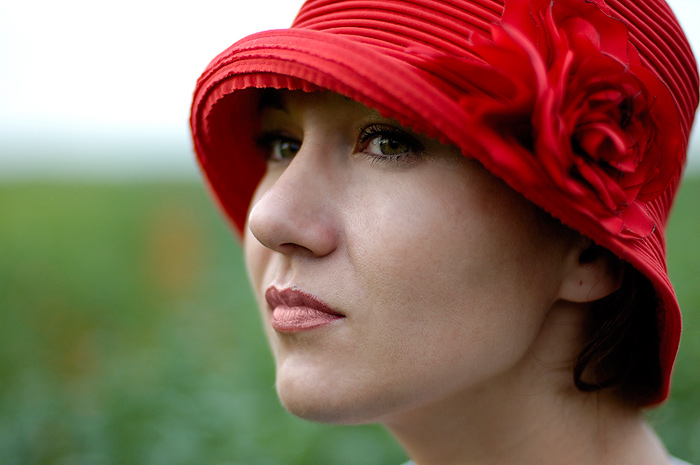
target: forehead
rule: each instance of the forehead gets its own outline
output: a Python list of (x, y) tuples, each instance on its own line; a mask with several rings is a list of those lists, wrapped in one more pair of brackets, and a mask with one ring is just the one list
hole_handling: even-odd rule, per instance
[[(323, 91), (307, 92), (300, 90), (274, 89), (266, 89), (261, 92), (257, 107), (258, 114), (262, 114), (274, 110), (278, 110), (290, 115), (311, 108), (325, 109), (327, 113), (346, 114), (350, 112), (354, 115), (369, 117), (381, 118), (379, 112), (343, 95), (330, 91)], [(384, 118), (397, 123), (394, 119)]]

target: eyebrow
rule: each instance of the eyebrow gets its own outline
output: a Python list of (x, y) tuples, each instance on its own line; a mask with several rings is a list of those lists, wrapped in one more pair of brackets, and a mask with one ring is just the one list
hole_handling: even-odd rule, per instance
[(276, 109), (288, 113), (288, 111), (284, 101), (280, 93), (275, 89), (265, 89), (262, 94), (258, 103), (257, 109), (259, 113), (266, 109)]

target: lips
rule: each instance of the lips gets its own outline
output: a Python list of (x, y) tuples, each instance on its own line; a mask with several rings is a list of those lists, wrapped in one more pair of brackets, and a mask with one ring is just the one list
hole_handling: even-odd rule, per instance
[(285, 333), (299, 332), (309, 330), (328, 325), (338, 320), (345, 318), (345, 316), (335, 311), (325, 303), (310, 295), (300, 291), (291, 289), (280, 289), (271, 286), (265, 293), (266, 300), (272, 311), (271, 325), (275, 331)]

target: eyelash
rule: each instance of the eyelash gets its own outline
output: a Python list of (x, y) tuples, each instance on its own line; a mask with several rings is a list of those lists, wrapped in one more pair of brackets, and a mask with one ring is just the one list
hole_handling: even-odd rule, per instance
[[(380, 164), (407, 164), (418, 160), (424, 149), (423, 145), (413, 137), (402, 130), (391, 126), (377, 124), (373, 124), (362, 129), (358, 137), (358, 141), (354, 151), (363, 154), (373, 165)], [(264, 154), (265, 162), (280, 162), (293, 159), (302, 143), (296, 139), (278, 131), (271, 131), (263, 133), (254, 139), (255, 144)], [(368, 152), (371, 143), (379, 137), (407, 147), (406, 151), (395, 154), (375, 154)], [(292, 156), (275, 156), (275, 152), (278, 148), (277, 143), (294, 145), (298, 146)]]

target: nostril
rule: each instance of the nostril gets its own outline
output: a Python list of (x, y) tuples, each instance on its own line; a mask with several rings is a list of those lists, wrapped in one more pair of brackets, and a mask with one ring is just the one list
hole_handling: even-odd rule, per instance
[(301, 245), (289, 242), (289, 243), (282, 244), (276, 249), (281, 253), (285, 255), (297, 254), (298, 255), (312, 255), (317, 256), (318, 254), (313, 250)]

